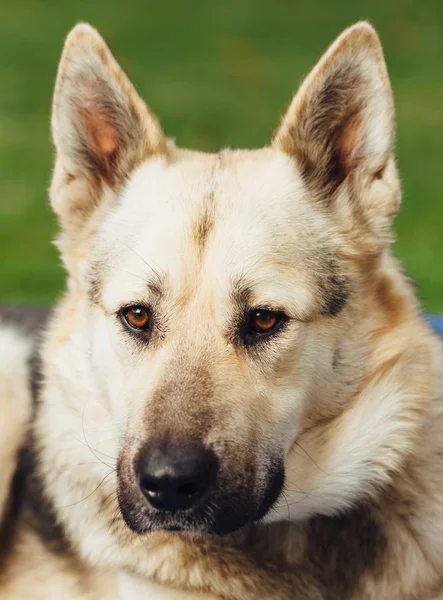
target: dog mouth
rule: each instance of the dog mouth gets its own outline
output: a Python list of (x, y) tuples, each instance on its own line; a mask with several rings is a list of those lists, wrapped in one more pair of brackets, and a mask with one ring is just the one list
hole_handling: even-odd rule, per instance
[(172, 533), (204, 534), (220, 536), (228, 535), (248, 525), (263, 519), (278, 499), (284, 486), (284, 464), (280, 462), (268, 469), (264, 485), (260, 493), (252, 491), (247, 487), (223, 485), (218, 479), (214, 479), (204, 493), (192, 494), (192, 487), (188, 483), (189, 498), (175, 499), (165, 506), (140, 486), (140, 478), (133, 480), (133, 485), (124, 485), (123, 478), (119, 478), (118, 499), (120, 511), (127, 526), (136, 534), (145, 534), (155, 531), (162, 531)]

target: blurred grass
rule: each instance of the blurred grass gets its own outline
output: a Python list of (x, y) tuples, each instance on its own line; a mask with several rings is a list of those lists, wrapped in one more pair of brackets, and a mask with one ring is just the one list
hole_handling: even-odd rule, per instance
[(443, 3), (439, 0), (374, 0), (367, 2), (316, 0), (308, 2), (289, 0), (158, 1), (144, 0), (78, 0), (68, 3), (52, 0), (2, 1), (0, 24), (0, 257), (0, 302), (51, 302), (62, 288), (64, 275), (51, 240), (57, 230), (47, 202), (52, 156), (48, 125), (51, 95), (58, 60), (66, 32), (79, 20), (89, 21), (100, 30), (142, 94), (160, 118), (165, 130), (182, 145), (214, 151), (224, 145), (250, 147), (265, 145), (302, 77), (343, 27), (363, 18), (371, 20), (381, 34), (393, 83), (398, 113), (398, 161), (403, 180), (404, 202), (396, 224), (397, 237), (396, 250), (416, 284), (427, 310), (443, 311), (443, 199)]

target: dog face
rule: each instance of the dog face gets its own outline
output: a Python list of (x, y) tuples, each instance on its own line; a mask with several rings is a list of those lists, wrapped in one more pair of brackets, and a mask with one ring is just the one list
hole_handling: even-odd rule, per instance
[[(256, 151), (230, 151), (206, 154), (178, 149), (165, 138), (156, 119), (138, 96), (97, 33), (87, 26), (78, 26), (68, 38), (59, 71), (54, 100), (53, 129), (58, 158), (50, 197), (63, 229), (58, 243), (70, 275), (70, 294), (90, 351), (90, 374), (98, 384), (101, 399), (118, 434), (118, 501), (124, 520), (137, 534), (156, 529), (227, 533), (264, 516), (276, 502), (282, 490), (292, 451), (304, 432), (336, 416), (348, 400), (363, 357), (347, 348), (344, 338), (353, 339), (352, 324), (358, 316), (359, 301), (365, 292), (369, 266), (376, 264), (389, 242), (390, 221), (398, 202), (398, 188), (391, 152), (393, 137), (392, 98), (379, 41), (373, 30), (365, 24), (349, 29), (333, 45), (302, 86), (276, 134), (272, 147)], [(347, 355), (346, 374), (337, 371), (338, 349)], [(341, 394), (345, 378), (349, 391)]]
[[(120, 422), (128, 424), (120, 433), (130, 441), (123, 447), (120, 462), (120, 502), (130, 524), (145, 515), (143, 523), (198, 528), (230, 529), (262, 515), (277, 497), (282, 485), (284, 458), (297, 434), (298, 415), (307, 396), (313, 393), (312, 369), (328, 362), (330, 349), (321, 340), (321, 331), (307, 336), (307, 322), (339, 311), (346, 295), (346, 280), (334, 258), (334, 235), (326, 235), (322, 217), (311, 218), (296, 172), (285, 157), (265, 150), (256, 154), (227, 152), (207, 158), (186, 154), (169, 163), (168, 159), (154, 159), (139, 168), (120, 197), (119, 205), (99, 229), (88, 271), (96, 321), (92, 325), (97, 341), (95, 360), (104, 380), (109, 379), (108, 393)], [(175, 513), (158, 511), (151, 517), (152, 509), (141, 494), (135, 465), (140, 452), (149, 453), (158, 445), (186, 448), (191, 443), (214, 451), (218, 470), (205, 505), (199, 506), (197, 516), (185, 514), (177, 521)], [(309, 268), (314, 252), (325, 261)], [(137, 316), (148, 324), (137, 329)], [(274, 181), (282, 183), (282, 190), (275, 190)], [(109, 370), (119, 378), (109, 378)]]

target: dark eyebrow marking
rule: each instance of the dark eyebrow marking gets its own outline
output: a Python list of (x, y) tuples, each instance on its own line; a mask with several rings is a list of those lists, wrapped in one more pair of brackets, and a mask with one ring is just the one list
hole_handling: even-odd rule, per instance
[(230, 293), (231, 298), (233, 303), (239, 311), (243, 311), (250, 306), (252, 293), (250, 287), (246, 284), (244, 276), (241, 276), (233, 281)]
[(146, 278), (119, 267), (105, 267), (103, 270), (101, 263), (99, 262), (93, 265), (90, 270), (87, 282), (87, 293), (92, 304), (100, 304), (102, 293), (104, 274), (104, 272), (108, 273), (112, 269), (120, 271), (143, 281), (146, 285), (146, 289), (150, 291), (151, 294), (159, 298), (166, 294), (166, 280), (157, 273), (151, 278)]
[[(330, 317), (335, 317), (343, 310), (347, 303), (351, 290), (350, 280), (336, 256), (331, 253), (325, 253), (311, 268), (313, 272), (313, 282), (316, 288), (317, 304), (317, 308), (312, 307), (310, 312), (304, 315), (302, 314), (297, 315), (297, 320), (307, 322), (319, 315)], [(239, 310), (244, 310), (252, 306), (252, 294), (251, 283), (248, 283), (246, 276), (249, 271), (239, 276), (232, 284), (231, 295), (232, 300)]]
[(147, 287), (151, 293), (159, 298), (165, 295), (166, 291), (166, 280), (162, 277), (159, 279), (158, 273), (152, 280), (147, 280)]
[(333, 317), (337, 315), (342, 311), (346, 304), (350, 293), (350, 283), (348, 278), (342, 271), (339, 263), (334, 256), (325, 256), (323, 260), (322, 269), (317, 275), (317, 284), (319, 289), (321, 309), (321, 315)]
[(139, 258), (142, 262), (149, 270), (150, 274), (145, 277), (131, 272), (116, 266), (106, 264), (104, 259), (99, 259), (93, 262), (89, 270), (87, 278), (87, 293), (91, 303), (97, 305), (101, 303), (103, 284), (104, 280), (109, 274), (111, 270), (118, 270), (144, 281), (148, 290), (153, 294), (159, 297), (163, 296), (166, 292), (166, 276), (155, 269), (139, 254), (131, 247), (122, 240), (116, 240), (122, 244)]
[(86, 286), (88, 299), (92, 305), (99, 305), (101, 300), (102, 292), (102, 278), (100, 274), (96, 264), (94, 264), (90, 269), (87, 278)]

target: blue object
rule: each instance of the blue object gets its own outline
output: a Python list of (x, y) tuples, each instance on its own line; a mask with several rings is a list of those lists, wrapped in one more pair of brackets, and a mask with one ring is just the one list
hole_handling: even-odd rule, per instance
[(436, 332), (443, 336), (443, 316), (437, 315), (427, 315), (427, 318), (429, 322)]

